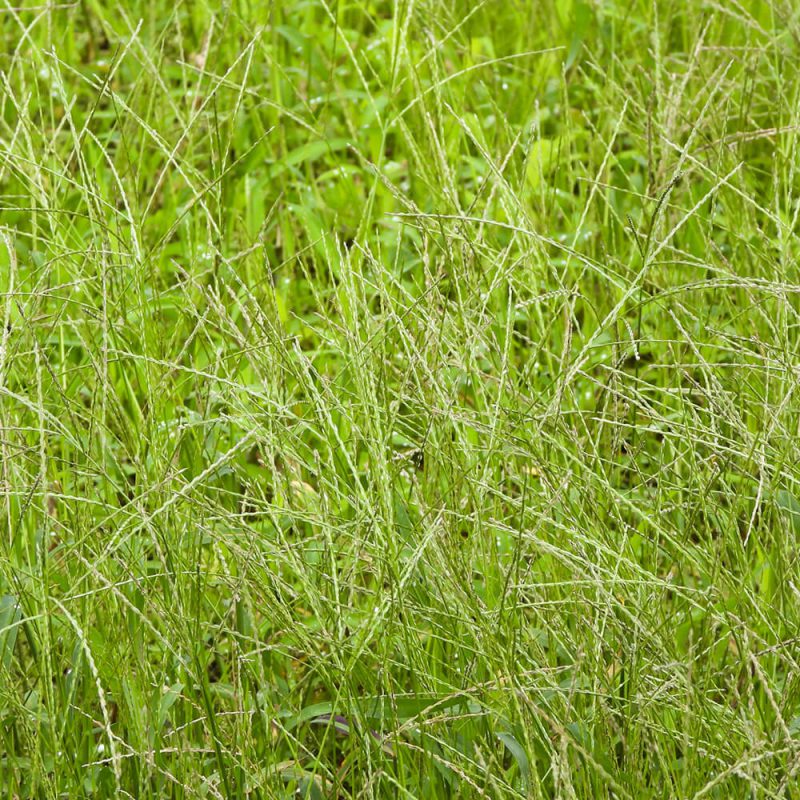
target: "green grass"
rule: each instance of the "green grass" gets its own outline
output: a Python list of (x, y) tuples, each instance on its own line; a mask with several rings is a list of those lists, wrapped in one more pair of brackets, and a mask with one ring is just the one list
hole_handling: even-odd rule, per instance
[(306, 0), (302, 2), (6, 2), (0, 9), (0, 798), (800, 798), (800, 239), (800, 9), (790, 0)]

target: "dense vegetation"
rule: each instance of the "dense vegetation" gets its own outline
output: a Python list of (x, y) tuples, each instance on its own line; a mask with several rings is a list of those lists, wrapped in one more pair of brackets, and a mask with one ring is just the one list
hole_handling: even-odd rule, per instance
[(0, 13), (0, 789), (1, 797), (342, 798), (790, 798), (800, 772), (800, 291), (798, 223), (800, 212), (800, 8), (790, 0), (343, 0), (107, 3), (84, 0), (75, 4), (6, 3)]

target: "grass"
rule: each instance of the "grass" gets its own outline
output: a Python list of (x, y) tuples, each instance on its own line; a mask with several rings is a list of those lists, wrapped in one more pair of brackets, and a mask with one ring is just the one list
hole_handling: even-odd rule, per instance
[(798, 219), (800, 212), (800, 11), (790, 0), (482, 0), (358, 0), (216, 4), (83, 0), (77, 3), (5, 3), (0, 14), (0, 792), (2, 798), (474, 798), (794, 798), (800, 769), (800, 295)]

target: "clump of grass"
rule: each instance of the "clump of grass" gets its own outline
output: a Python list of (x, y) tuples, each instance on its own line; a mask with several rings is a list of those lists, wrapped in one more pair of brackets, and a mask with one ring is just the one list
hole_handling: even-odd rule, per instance
[(529, 797), (534, 798), (791, 797), (800, 765), (797, 568), (800, 503), (798, 367), (798, 15), (788, 3), (379, 2), (299, 4), (10, 5), (0, 12), (0, 290), (0, 783), (7, 797)]

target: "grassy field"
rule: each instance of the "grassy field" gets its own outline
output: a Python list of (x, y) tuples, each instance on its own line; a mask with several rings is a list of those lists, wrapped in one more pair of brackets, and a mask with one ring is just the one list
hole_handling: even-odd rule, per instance
[(15, 798), (800, 798), (800, 139), (800, 7), (792, 0), (347, 0), (73, 3), (3, 1), (0, 20), (0, 798)]

